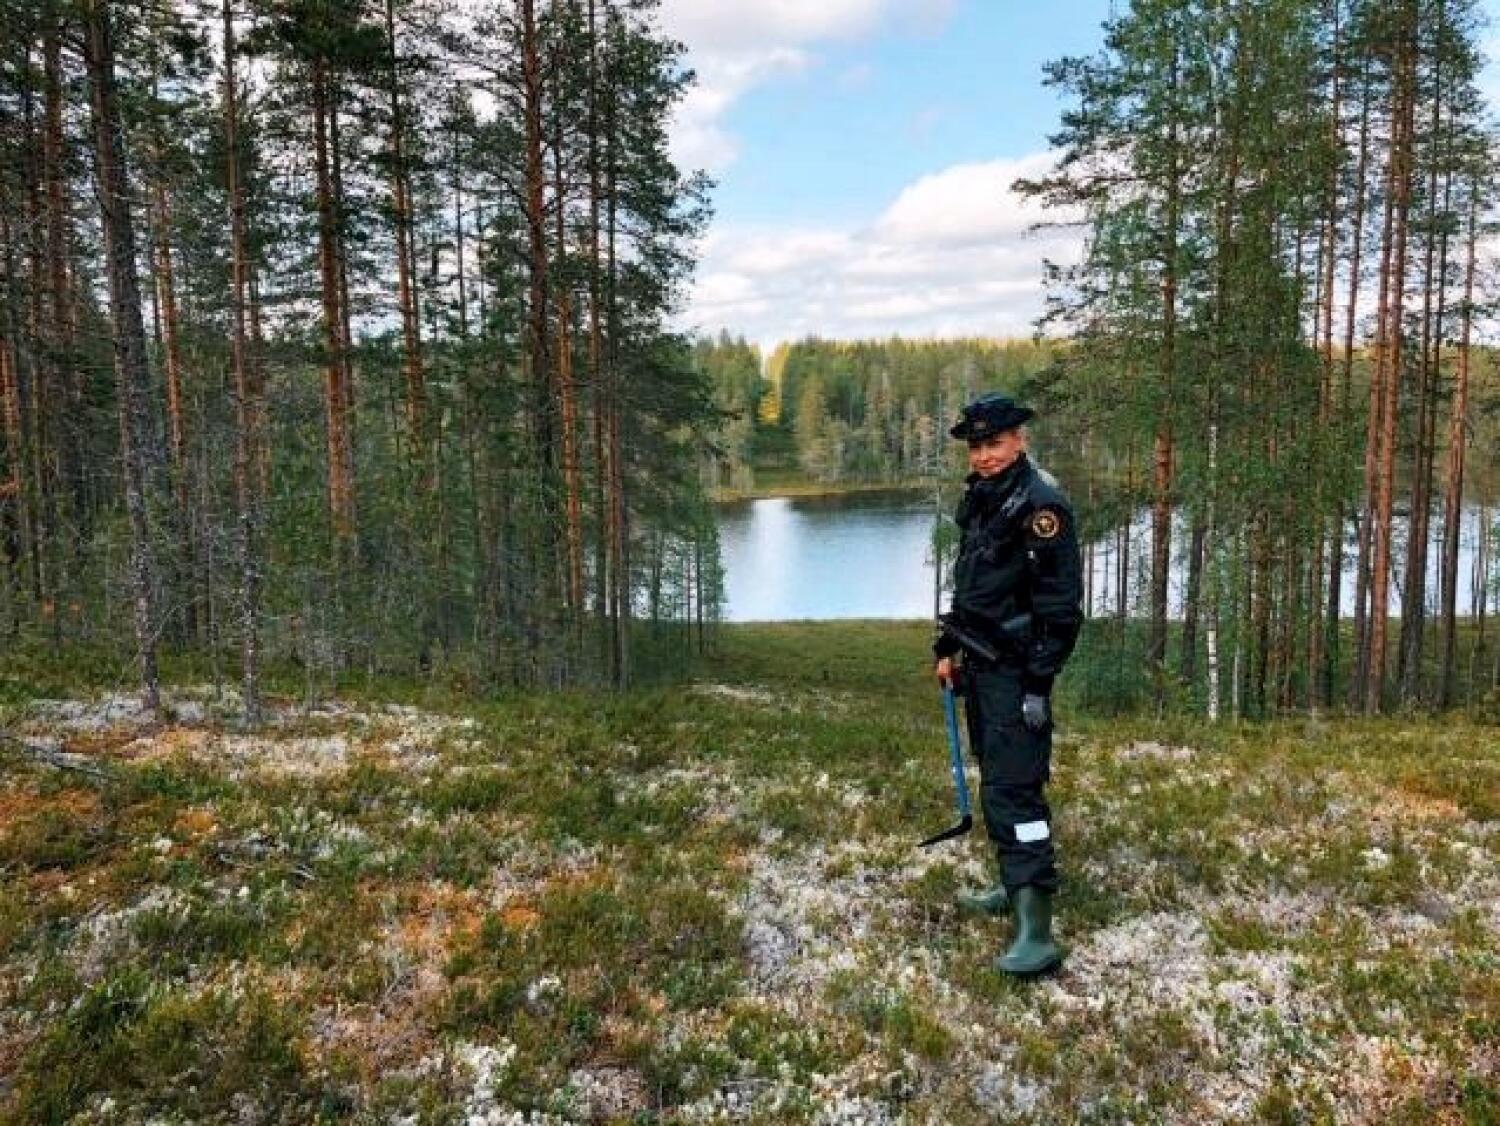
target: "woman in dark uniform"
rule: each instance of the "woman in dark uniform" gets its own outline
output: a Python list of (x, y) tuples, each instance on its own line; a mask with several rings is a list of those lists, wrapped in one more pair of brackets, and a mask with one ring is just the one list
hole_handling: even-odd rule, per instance
[[(981, 764), (981, 804), (988, 834), (996, 850), (999, 873), (994, 887), (960, 897), (962, 906), (995, 916), (1010, 908), (1016, 923), (1015, 941), (996, 963), (1001, 971), (1025, 976), (1057, 968), (1063, 956), (1051, 933), (1051, 898), (1058, 886), (1049, 807), (1043, 790), (1050, 776), (1053, 680), (1073, 650), (1082, 621), (1082, 566), (1073, 511), (1056, 482), (1028, 460), (1025, 424), (1035, 413), (995, 393), (971, 403), (949, 433), (968, 442), (970, 471), (955, 518), (963, 532), (955, 569), (951, 621), (990, 650), (995, 661), (964, 651), (961, 670), (971, 748)], [(937, 677), (952, 684), (960, 672), (952, 660), (962, 648), (952, 634), (941, 632), (934, 646)]]

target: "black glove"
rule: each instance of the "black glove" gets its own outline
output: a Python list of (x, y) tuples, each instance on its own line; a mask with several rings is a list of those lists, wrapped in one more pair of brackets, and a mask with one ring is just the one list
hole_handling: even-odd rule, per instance
[(1048, 696), (1031, 693), (1027, 693), (1023, 697), (1021, 710), (1024, 723), (1031, 732), (1042, 732), (1051, 724), (1050, 701)]
[(967, 691), (967, 676), (965, 668), (962, 664), (955, 664), (953, 668), (950, 684), (954, 696), (959, 697), (966, 695)]
[(942, 625), (952, 617), (951, 613), (940, 614), (934, 630), (933, 654), (936, 659), (950, 658), (962, 650), (959, 642), (942, 629)]

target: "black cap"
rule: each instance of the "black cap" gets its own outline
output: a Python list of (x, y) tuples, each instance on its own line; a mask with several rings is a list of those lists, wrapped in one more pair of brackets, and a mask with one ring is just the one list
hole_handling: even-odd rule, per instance
[(961, 420), (948, 431), (952, 437), (967, 440), (980, 440), (1017, 427), (1029, 421), (1035, 414), (1031, 409), (1017, 404), (1007, 396), (997, 393), (990, 393), (979, 397), (963, 409)]

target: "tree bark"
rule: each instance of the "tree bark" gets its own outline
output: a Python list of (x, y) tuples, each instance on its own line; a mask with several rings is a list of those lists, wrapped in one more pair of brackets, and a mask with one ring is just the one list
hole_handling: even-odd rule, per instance
[(1416, 33), (1414, 4), (1408, 1), (1401, 50), (1402, 62), (1393, 101), (1400, 106), (1401, 126), (1392, 150), (1394, 193), (1394, 247), (1386, 316), (1388, 348), (1379, 385), (1381, 390), (1375, 503), (1373, 507), (1371, 597), (1369, 652), (1363, 708), (1369, 714), (1381, 710), (1385, 679), (1386, 645), (1397, 434), (1396, 417), (1402, 376), (1405, 281), (1411, 177), (1411, 159), (1415, 101)]
[(236, 74), (237, 55), (231, 0), (223, 0), (224, 114), (227, 189), (231, 235), (231, 346), (235, 416), (234, 482), (236, 495), (240, 580), (240, 617), (243, 713), (246, 726), (257, 727), (262, 719), (259, 685), (260, 583), (259, 560), (259, 511), (262, 497), (257, 492), (256, 435), (259, 407), (248, 351), (246, 312), (248, 284), (248, 255), (245, 207), (239, 156), (239, 104)]
[[(391, 171), (398, 283), (398, 299), (403, 335), (403, 370), (406, 386), (406, 417), (412, 462), (419, 465), (424, 463), (426, 395), (418, 300), (414, 284), (415, 262), (411, 217), (411, 191), (406, 149), (406, 124), (401, 96), (395, 21), (395, 0), (386, 0), (385, 10), (387, 37), (390, 105), (392, 114)], [(421, 477), (430, 483), (431, 477), (424, 471)]]
[[(1322, 321), (1319, 349), (1321, 358), (1318, 406), (1318, 423), (1313, 432), (1314, 462), (1316, 475), (1315, 490), (1321, 495), (1326, 495), (1330, 462), (1325, 452), (1333, 420), (1333, 335), (1339, 214), (1339, 176), (1342, 166), (1342, 117), (1341, 0), (1332, 0), (1330, 151), (1338, 154), (1330, 163), (1324, 197), (1324, 228), (1320, 251), (1321, 259), (1320, 306)], [(1328, 702), (1321, 674), (1326, 637), (1320, 622), (1313, 619), (1308, 628), (1308, 704), (1314, 713)], [(1312, 551), (1309, 602), (1314, 619), (1318, 617), (1318, 606), (1324, 583), (1324, 566), (1327, 553), (1338, 549), (1324, 539), (1341, 539), (1342, 529), (1336, 520), (1331, 529), (1320, 521)], [(1320, 499), (1315, 509), (1322, 514), (1327, 503)]]
[(138, 663), (146, 706), (154, 714), (160, 711), (157, 652), (156, 566), (148, 511), (152, 452), (147, 447), (153, 431), (150, 421), (150, 382), (136, 260), (136, 242), (120, 116), (115, 87), (113, 35), (109, 0), (88, 0), (87, 59), (93, 108), (101, 212), (107, 261), (127, 510), (131, 536), (130, 587), (132, 594)]
[[(558, 284), (556, 380), (561, 409), (561, 438), (562, 448), (568, 600), (575, 630), (580, 630), (585, 612), (582, 566), (581, 476), (577, 444), (577, 407), (573, 368), (572, 305), (567, 266), (566, 215), (568, 200), (565, 163), (565, 104), (560, 92), (554, 99), (553, 115), (554, 213)], [(560, 2), (554, 0), (553, 9), (559, 55), (565, 47), (566, 37)], [(562, 58), (554, 61), (555, 69), (561, 70)]]
[[(24, 567), (28, 573), (34, 612), (42, 606), (43, 562), (37, 539), (35, 482), (29, 466), (30, 435), (25, 410), (20, 342), (22, 323), (17, 307), (17, 261), (12, 227), (4, 206), (0, 206), (0, 263), (4, 268), (4, 287), (0, 291), (0, 407), (0, 420), (3, 424), (9, 467), (4, 501), (6, 548), (13, 573)], [(16, 584), (19, 588), (22, 577), (16, 574)]]
[(89, 517), (89, 501), (86, 440), (82, 427), (83, 395), (77, 348), (77, 321), (68, 264), (70, 253), (67, 171), (65, 165), (64, 102), (60, 28), (53, 14), (44, 38), (44, 118), (42, 165), (46, 197), (46, 243), (48, 307), (47, 343), (50, 354), (48, 364), (57, 407), (56, 432), (59, 483), (64, 483), (71, 498), (78, 533), (85, 534)]
[[(1440, 383), (1444, 304), (1447, 274), (1447, 236), (1437, 234), (1439, 165), (1442, 161), (1441, 113), (1443, 101), (1441, 50), (1434, 57), (1431, 133), (1425, 231), (1422, 328), (1418, 364), (1416, 443), (1413, 454), (1409, 530), (1403, 582), (1398, 668), (1401, 699), (1408, 704), (1416, 702), (1422, 692), (1420, 670), (1425, 622), (1426, 583), (1434, 450), (1437, 387)], [(1452, 175), (1445, 177), (1442, 213), (1446, 215), (1451, 202)], [(1438, 3), (1438, 25), (1441, 34), (1443, 5)], [(1434, 274), (1436, 269), (1438, 297), (1434, 310)]]
[[(1467, 437), (1472, 344), (1473, 298), (1476, 269), (1478, 217), (1480, 186), (1476, 179), (1470, 189), (1464, 293), (1456, 374), (1447, 439), (1441, 585), (1442, 603), (1438, 703), (1444, 707), (1451, 706), (1455, 696), (1454, 676), (1457, 656), (1456, 599)], [(1475, 588), (1482, 589), (1482, 581)]]
[(168, 439), (176, 537), (179, 541), (180, 561), (177, 565), (184, 610), (183, 633), (190, 638), (198, 637), (198, 555), (190, 497), (189, 467), (187, 458), (180, 322), (171, 241), (171, 212), (166, 180), (165, 147), (159, 135), (154, 138), (151, 198), (153, 241), (152, 253), (156, 300), (160, 313), (161, 345), (167, 411)]
[(348, 406), (339, 266), (338, 237), (329, 146), (329, 113), (330, 93), (326, 62), (320, 58), (313, 63), (312, 86), (319, 223), (319, 252), (324, 339), (324, 392), (327, 433), (328, 495), (330, 516), (336, 544), (352, 541), (355, 533), (351, 452), (349, 441)]
[[(1366, 205), (1365, 179), (1368, 166), (1369, 143), (1370, 89), (1367, 62), (1362, 71), (1360, 125), (1356, 171), (1354, 179), (1354, 215), (1350, 243), (1349, 291), (1344, 327), (1342, 374), (1339, 408), (1339, 451), (1343, 453), (1343, 437), (1348, 433), (1352, 399), (1352, 377)], [(1334, 507), (1325, 616), (1326, 636), (1322, 674), (1324, 700), (1331, 704), (1335, 695), (1337, 664), (1340, 648), (1340, 626), (1342, 614), (1342, 588), (1346, 513), (1341, 499)]]
[[(608, 510), (606, 479), (610, 453), (605, 442), (605, 396), (602, 378), (603, 354), (601, 272), (601, 173), (599, 156), (600, 102), (602, 77), (599, 69), (596, 0), (588, 0), (589, 71), (588, 96), (589, 244), (589, 320), (588, 379), (593, 408), (591, 413), (595, 456), (595, 498), (596, 512), (595, 560), (597, 600), (597, 617), (602, 625), (610, 617), (612, 580), (610, 568), (609, 527), (603, 516)], [(611, 663), (608, 631), (600, 630), (605, 646), (604, 663), (607, 668)]]
[(542, 648), (551, 643), (541, 633), (554, 629), (559, 597), (559, 558), (557, 553), (553, 374), (550, 352), (550, 280), (546, 220), (544, 144), (544, 82), (540, 34), (533, 0), (520, 0), (521, 99), (524, 128), (524, 214), (526, 227), (528, 283), (525, 351), (531, 395), (532, 446), (539, 485), (531, 567), (540, 595), (531, 601), (528, 645), (538, 677), (542, 674)]
[(607, 331), (608, 347), (605, 397), (607, 416), (606, 444), (609, 450), (609, 485), (610, 573), (613, 578), (613, 613), (611, 618), (612, 668), (615, 686), (623, 691), (630, 683), (629, 634), (632, 611), (630, 574), (626, 540), (626, 516), (622, 408), (620, 400), (620, 327), (617, 256), (619, 147), (620, 143), (616, 95), (612, 84), (607, 83), (605, 137), (608, 145), (605, 170)]
[[(42, 184), (46, 151), (45, 128), (37, 128), (32, 83), (21, 85), (21, 114), (26, 145), (21, 160), (20, 247), (28, 264), (24, 274), (13, 260), (10, 271), (17, 357), (14, 373), (19, 390), (20, 413), (28, 463), (36, 609), (50, 629), (54, 646), (61, 646), (61, 618), (56, 607), (67, 584), (68, 552), (57, 542), (63, 526), (58, 470), (60, 446), (64, 444), (62, 420), (67, 414), (66, 394), (47, 347), (50, 341), (49, 312), (44, 303), (45, 251), (42, 233), (46, 227)], [(26, 61), (28, 71), (33, 67), (28, 47)], [(24, 320), (19, 299), (26, 298)]]
[[(1172, 421), (1176, 390), (1176, 333), (1178, 278), (1177, 259), (1181, 201), (1179, 133), (1175, 102), (1168, 131), (1168, 164), (1166, 190), (1165, 240), (1163, 250), (1162, 303), (1163, 324), (1161, 349), (1162, 391), (1153, 450), (1153, 481), (1150, 634), (1148, 654), (1157, 682), (1158, 703), (1164, 686), (1167, 637), (1168, 590), (1170, 566), (1174, 467), (1174, 443)], [(1180, 84), (1178, 55), (1174, 48), (1170, 80), (1174, 100)]]

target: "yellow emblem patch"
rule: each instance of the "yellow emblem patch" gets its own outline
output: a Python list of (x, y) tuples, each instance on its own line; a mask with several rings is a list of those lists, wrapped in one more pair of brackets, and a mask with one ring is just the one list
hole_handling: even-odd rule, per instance
[(1038, 539), (1049, 540), (1056, 537), (1062, 529), (1062, 521), (1057, 513), (1049, 509), (1043, 509), (1034, 514), (1031, 520), (1031, 531)]

